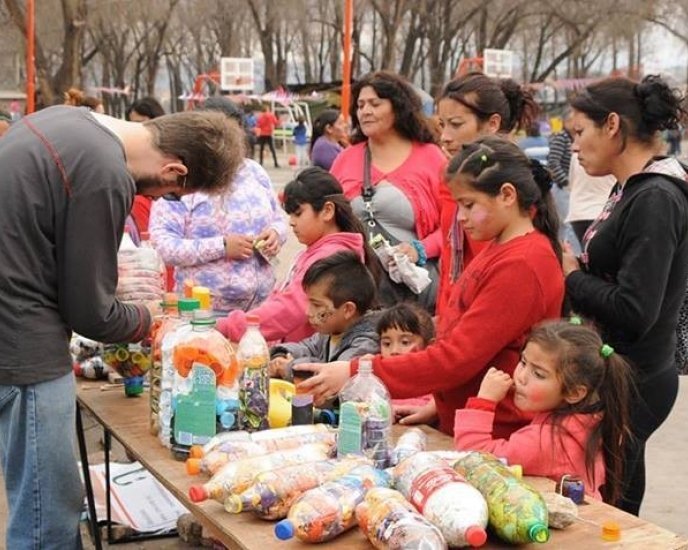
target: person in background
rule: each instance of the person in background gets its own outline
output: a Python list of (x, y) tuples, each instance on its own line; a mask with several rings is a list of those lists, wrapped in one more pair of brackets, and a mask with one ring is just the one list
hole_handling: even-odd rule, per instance
[(338, 110), (332, 109), (326, 109), (314, 120), (310, 146), (310, 155), (312, 166), (318, 166), (329, 171), (333, 163), (339, 154), (343, 149), (342, 142), (346, 141), (346, 124), (343, 117)]
[[(314, 330), (307, 318), (308, 300), (302, 285), (303, 278), (309, 267), (319, 260), (340, 251), (354, 251), (375, 275), (374, 253), (366, 243), (363, 227), (353, 213), (349, 202), (343, 194), (340, 184), (332, 175), (318, 167), (311, 167), (302, 171), (285, 187), (283, 201), (294, 235), (306, 248), (296, 257), (285, 281), (267, 299), (262, 305), (247, 313), (260, 317), (260, 330), (268, 342), (297, 342), (313, 334)], [(217, 322), (218, 329), (232, 341), (239, 341), (246, 328), (246, 313), (236, 310)]]
[[(475, 450), (484, 451), (522, 466), (524, 475), (548, 477), (558, 482), (566, 475), (578, 476), (584, 482), (586, 495), (615, 505), (622, 493), (624, 462), (619, 443), (631, 437), (629, 409), (633, 386), (632, 376), (628, 363), (610, 346), (605, 344), (593, 329), (566, 321), (549, 321), (536, 326), (529, 336), (513, 375), (491, 367), (483, 379), (476, 397), (469, 398), (465, 408), (456, 411), (454, 433), (455, 446), (459, 451)], [(530, 424), (513, 433), (507, 438), (494, 438), (492, 432), (496, 408), (512, 389), (517, 409), (536, 415)]]
[[(154, 119), (165, 114), (164, 110), (158, 101), (152, 97), (144, 97), (134, 101), (129, 107), (126, 112), (126, 119), (133, 122), (143, 122)], [(149, 221), (152, 202), (149, 198), (136, 195), (131, 213), (136, 233), (135, 237), (133, 230), (128, 231), (137, 245), (141, 239), (141, 235), (145, 235), (149, 233)], [(166, 288), (170, 290), (173, 288), (173, 269), (168, 267)]]
[[(246, 158), (237, 172), (222, 193), (196, 193), (182, 197), (180, 201), (157, 201), (152, 208), (150, 230), (152, 243), (165, 262), (175, 268), (175, 291), (181, 292), (186, 281), (210, 288), (212, 309), (219, 316), (225, 316), (234, 310), (247, 311), (260, 305), (273, 290), (276, 279), (270, 259), (276, 256), (286, 239), (287, 227), (285, 216), (278, 202), (269, 176), (261, 166)], [(240, 125), (244, 117), (241, 108), (228, 98), (217, 96), (206, 100), (200, 109), (220, 112)]]
[(0, 137), (2, 137), (9, 129), (11, 125), (12, 121), (11, 115), (4, 111), (0, 111)]
[(277, 160), (273, 134), (276, 127), (280, 125), (280, 123), (278, 119), (268, 106), (264, 106), (263, 110), (257, 119), (256, 126), (258, 130), (258, 140), (260, 165), (263, 165), (264, 151), (266, 145), (268, 146), (273, 158), (275, 168), (280, 168)]
[(387, 273), (382, 276), (378, 296), (382, 305), (392, 305), (401, 300), (419, 301), (431, 314), (435, 311), (438, 277), (437, 263), (440, 255), (442, 239), (440, 232), (440, 186), (446, 158), (435, 142), (422, 111), (420, 98), (410, 83), (396, 74), (386, 71), (377, 71), (364, 76), (353, 85), (351, 107), (352, 145), (341, 152), (332, 165), (331, 172), (341, 183), (347, 198), (351, 199), (353, 210), (369, 231), (369, 238), (381, 236), (401, 254), (406, 255), (410, 262), (427, 269), (432, 282), (419, 296), (404, 285), (392, 282)]
[(127, 214), (136, 193), (155, 198), (165, 195), (182, 196), (200, 189), (217, 190), (224, 187), (242, 160), (243, 143), (239, 128), (216, 113), (181, 113), (138, 124), (67, 106), (54, 106), (21, 118), (0, 142), (0, 162), (4, 169), (0, 185), (0, 255), (7, 260), (0, 262), (0, 386), (0, 459), (9, 507), (5, 548), (17, 549), (57, 548), (67, 550), (81, 548), (79, 523), (83, 507), (82, 487), (74, 451), (76, 389), (68, 343), (72, 331), (99, 342), (137, 342), (148, 333), (152, 317), (159, 309), (158, 303), (122, 303), (114, 297), (117, 284), (117, 254)]
[(291, 365), (303, 362), (326, 362), (349, 359), (371, 353), (379, 352), (379, 342), (375, 327), (376, 314), (370, 311), (376, 300), (376, 285), (373, 277), (356, 252), (342, 250), (316, 262), (305, 272), (302, 284), (308, 298), (308, 320), (317, 333), (299, 342), (281, 344), (271, 349), (270, 375), (293, 380)]
[[(570, 243), (574, 250), (580, 251), (579, 244), (581, 240), (576, 231), (568, 221), (571, 198), (572, 186), (570, 182), (572, 158), (571, 148), (573, 140), (571, 133), (572, 119), (570, 109), (564, 113), (562, 130), (550, 136), (549, 147), (549, 152), (547, 156), (547, 166), (552, 174), (556, 186), (551, 190), (561, 220), (566, 220), (560, 227), (560, 239)], [(584, 191), (579, 187), (578, 192)]]
[[(505, 136), (530, 124), (536, 116), (538, 109), (531, 93), (511, 79), (495, 79), (480, 73), (470, 73), (450, 81), (444, 86), (437, 103), (437, 114), (441, 133), (439, 142), (445, 155), (450, 159), (462, 150), (463, 146), (481, 137), (498, 134)], [(440, 188), (441, 205), (441, 224), (442, 248), (440, 266), (440, 281), (437, 302), (436, 314), (440, 316), (449, 299), (454, 285), (463, 271), (487, 243), (473, 240), (463, 229), (457, 219), (457, 204), (450, 192), (448, 186), (443, 184)]]
[(678, 393), (678, 375), (675, 362), (676, 339), (679, 310), (684, 300), (688, 275), (688, 173), (674, 157), (656, 157), (657, 143), (661, 131), (674, 128), (685, 114), (683, 94), (670, 88), (659, 76), (649, 75), (639, 83), (626, 78), (608, 78), (587, 87), (572, 100), (574, 152), (587, 173), (592, 176), (614, 175), (616, 183), (603, 210), (584, 235), (581, 254), (578, 259), (569, 249), (564, 256), (567, 295), (573, 311), (590, 319), (600, 330), (603, 340), (628, 359), (636, 375), (639, 396), (631, 405), (631, 425), (634, 437), (624, 444), (625, 484), (619, 508), (638, 515), (645, 490), (645, 443), (669, 415)]
[(308, 143), (307, 129), (304, 118), (301, 115), (298, 119), (296, 127), (293, 130), (293, 139), (295, 147), (296, 161), (296, 167), (304, 167), (309, 165), (308, 158)]
[(254, 160), (255, 154), (255, 146), (257, 142), (257, 136), (256, 132), (257, 126), (257, 118), (252, 108), (248, 104), (245, 108), (244, 123), (247, 133), (247, 143), (248, 141), (247, 157)]
[(165, 114), (164, 110), (160, 103), (153, 97), (147, 96), (136, 100), (126, 109), (126, 119), (133, 122), (143, 122), (154, 119)]

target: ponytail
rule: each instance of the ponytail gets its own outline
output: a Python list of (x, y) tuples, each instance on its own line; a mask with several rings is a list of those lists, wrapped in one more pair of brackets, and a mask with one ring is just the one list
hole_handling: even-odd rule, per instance
[(530, 160), (532, 174), (536, 184), (540, 190), (541, 196), (539, 200), (535, 203), (535, 210), (533, 220), (533, 225), (549, 239), (553, 249), (560, 263), (562, 262), (563, 252), (559, 236), (559, 229), (560, 223), (558, 214), (551, 191), (553, 182), (551, 174), (539, 161), (535, 159)]
[(311, 152), (316, 141), (324, 134), (327, 127), (335, 124), (340, 116), (340, 112), (334, 109), (326, 109), (316, 118), (313, 124), (311, 139), (310, 141), (309, 152)]

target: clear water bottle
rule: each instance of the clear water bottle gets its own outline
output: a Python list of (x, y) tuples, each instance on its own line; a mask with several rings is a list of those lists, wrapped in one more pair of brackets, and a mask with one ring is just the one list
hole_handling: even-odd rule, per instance
[(268, 429), (269, 425), (268, 415), (269, 407), (269, 376), (268, 372), (269, 358), (269, 349), (266, 342), (259, 329), (260, 318), (255, 315), (247, 315), (247, 330), (239, 342), (237, 350), (237, 357), (241, 374), (239, 382), (239, 428), (250, 432)]
[(163, 336), (160, 348), (162, 368), (161, 367), (160, 390), (158, 408), (159, 438), (163, 446), (170, 448), (172, 432), (172, 393), (175, 371), (173, 357), (174, 349), (180, 335), (187, 331), (191, 330), (191, 322), (193, 313), (200, 305), (198, 300), (185, 298), (178, 300), (179, 320), (175, 330), (170, 330)]
[(371, 360), (360, 360), (358, 373), (343, 387), (339, 395), (340, 407), (338, 447), (338, 456), (363, 455), (372, 460), (377, 468), (386, 468), (390, 458), (391, 446), (392, 408), (389, 392), (380, 379), (373, 374)]

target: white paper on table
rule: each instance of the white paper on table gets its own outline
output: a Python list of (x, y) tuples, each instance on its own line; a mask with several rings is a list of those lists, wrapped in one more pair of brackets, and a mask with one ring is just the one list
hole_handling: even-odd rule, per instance
[[(174, 529), (179, 516), (189, 511), (138, 462), (124, 464), (110, 462), (111, 520), (116, 523), (129, 526), (137, 532), (162, 532)], [(106, 521), (105, 464), (89, 465), (96, 505), (96, 514), (99, 521)]]

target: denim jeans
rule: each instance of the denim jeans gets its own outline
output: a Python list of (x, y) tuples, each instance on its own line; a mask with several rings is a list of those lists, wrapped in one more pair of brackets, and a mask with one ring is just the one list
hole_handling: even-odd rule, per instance
[(6, 545), (7, 549), (60, 549), (69, 550), (81, 548), (79, 523), (83, 502), (83, 490), (74, 450), (75, 422), (75, 382), (72, 372), (62, 377), (38, 384), (18, 386), (0, 385), (0, 452), (9, 509)]

